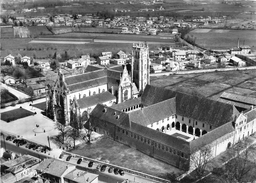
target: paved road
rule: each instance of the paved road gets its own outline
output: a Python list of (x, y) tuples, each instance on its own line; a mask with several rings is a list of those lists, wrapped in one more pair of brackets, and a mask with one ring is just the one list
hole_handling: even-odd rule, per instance
[[(126, 172), (123, 176), (119, 175), (115, 175), (113, 172), (111, 173), (108, 172), (108, 166), (105, 172), (101, 172), (96, 168), (98, 164), (96, 162), (90, 169), (88, 166), (89, 161), (87, 160), (83, 160), (81, 164), (77, 166), (77, 161), (80, 157), (72, 157), (70, 161), (67, 162), (76, 166), (89, 172), (98, 174), (99, 176), (99, 183), (119, 183), (127, 179), (133, 181), (140, 183), (156, 183), (156, 181), (152, 181), (142, 177), (128, 173)], [(32, 150), (28, 149), (23, 146), (18, 147), (13, 143), (9, 141), (4, 140), (2, 135), (0, 138), (1, 140), (1, 147), (3, 147), (13, 152), (20, 154), (28, 154), (36, 157), (42, 159), (49, 158), (53, 158), (57, 159), (61, 161), (65, 161), (66, 162), (66, 159), (67, 155), (64, 155), (61, 160), (58, 158), (56, 152), (55, 154), (51, 152), (46, 154)]]
[(13, 88), (9, 86), (5, 85), (7, 84), (0, 83), (2, 87), (3, 87), (8, 90), (8, 91), (14, 95), (19, 99), (23, 99), (30, 98), (30, 96)]

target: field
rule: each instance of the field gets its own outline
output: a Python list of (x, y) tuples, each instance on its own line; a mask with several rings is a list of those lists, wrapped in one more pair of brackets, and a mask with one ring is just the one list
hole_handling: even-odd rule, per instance
[(237, 46), (237, 41), (239, 37), (240, 40), (240, 45), (247, 45), (251, 46), (255, 51), (256, 47), (256, 31), (254, 30), (234, 30), (214, 29), (196, 29), (188, 33), (196, 37), (196, 43), (200, 45), (209, 49), (227, 49), (232, 48)]
[(1, 89), (1, 104), (2, 104), (15, 101), (19, 99), (7, 90), (3, 89)]
[(6, 112), (1, 113), (1, 120), (6, 121), (8, 123), (15, 120), (26, 117), (33, 115), (34, 113), (22, 108), (18, 108), (18, 109), (11, 110)]
[(163, 178), (166, 178), (166, 174), (173, 172), (181, 172), (178, 169), (170, 165), (164, 163), (148, 156), (129, 147), (114, 141), (108, 138), (103, 138), (96, 142), (89, 145), (85, 144), (81, 145), (78, 149), (71, 151), (73, 153), (85, 156), (90, 158), (97, 159), (111, 163), (117, 165), (132, 169)]
[(220, 100), (219, 97), (223, 92), (228, 92), (235, 93), (240, 95), (247, 96), (256, 97), (256, 73), (254, 69), (249, 71), (239, 71), (217, 72), (201, 74), (179, 75), (166, 76), (156, 77), (151, 77), (151, 85), (157, 86), (193, 94), (199, 95), (215, 100)]

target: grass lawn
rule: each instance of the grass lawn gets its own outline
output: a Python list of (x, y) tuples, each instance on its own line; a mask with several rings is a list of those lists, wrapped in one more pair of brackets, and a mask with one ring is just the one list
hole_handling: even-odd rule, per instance
[(84, 144), (71, 152), (73, 153), (85, 156), (90, 158), (97, 159), (128, 168), (163, 178), (166, 178), (166, 175), (172, 172), (178, 173), (182, 171), (179, 169), (150, 157), (138, 151), (127, 146), (114, 141), (108, 138), (103, 138), (92, 144)]
[(19, 99), (18, 98), (7, 90), (3, 89), (1, 89), (1, 104), (2, 104), (15, 101)]
[(46, 102), (40, 102), (42, 103), (33, 104), (32, 106), (42, 110), (44, 111), (46, 108)]
[(2, 120), (7, 122), (8, 123), (15, 120), (26, 117), (33, 115), (34, 113), (29, 111), (22, 108), (17, 108), (19, 109), (16, 109), (9, 111), (1, 113), (1, 118)]

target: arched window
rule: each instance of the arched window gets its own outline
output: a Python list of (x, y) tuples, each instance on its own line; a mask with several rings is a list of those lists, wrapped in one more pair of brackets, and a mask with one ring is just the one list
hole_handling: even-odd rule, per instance
[(200, 137), (200, 129), (198, 128), (196, 128), (195, 133), (196, 136)]
[(186, 133), (187, 129), (187, 128), (186, 124), (182, 124), (182, 131)]
[(191, 126), (189, 126), (188, 131), (189, 134), (193, 135), (193, 127)]
[(123, 96), (125, 101), (128, 100), (128, 90), (125, 90)]
[(180, 130), (180, 123), (178, 122), (176, 122), (176, 130)]

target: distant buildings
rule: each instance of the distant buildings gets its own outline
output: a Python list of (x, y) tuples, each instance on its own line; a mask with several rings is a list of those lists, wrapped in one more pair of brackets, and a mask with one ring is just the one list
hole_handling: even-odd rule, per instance
[(10, 54), (5, 57), (4, 58), (4, 63), (7, 64), (12, 64), (10, 65), (14, 66), (16, 65), (15, 61), (15, 57)]

